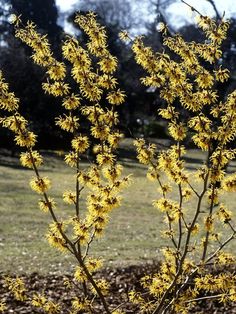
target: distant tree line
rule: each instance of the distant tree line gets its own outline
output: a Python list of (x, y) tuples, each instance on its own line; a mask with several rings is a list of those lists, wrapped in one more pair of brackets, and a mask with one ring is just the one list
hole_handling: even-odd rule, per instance
[[(31, 20), (36, 23), (41, 33), (47, 34), (53, 50), (57, 58), (61, 60), (61, 40), (65, 39), (66, 35), (62, 27), (58, 25), (58, 10), (54, 0), (27, 0), (0, 0), (0, 67), (15, 93), (21, 99), (23, 115), (32, 122), (32, 128), (38, 135), (39, 144), (41, 148), (67, 149), (62, 139), (65, 135), (54, 125), (54, 117), (60, 115), (60, 100), (44, 94), (41, 88), (41, 84), (44, 80), (44, 73), (41, 68), (32, 63), (29, 49), (25, 47), (14, 37), (13, 30), (9, 22), (9, 15), (13, 13), (20, 14), (23, 21)], [(167, 136), (164, 127), (157, 121), (157, 107), (161, 107), (162, 103), (159, 97), (158, 89), (148, 89), (140, 83), (139, 77), (143, 75), (142, 69), (135, 62), (129, 46), (121, 41), (118, 35), (121, 30), (125, 29), (129, 30), (139, 26), (139, 20), (132, 16), (129, 0), (102, 0), (98, 1), (92, 0), (82, 0), (70, 15), (68, 21), (73, 24), (73, 18), (78, 10), (85, 12), (91, 10), (97, 12), (99, 21), (107, 28), (109, 49), (119, 59), (119, 69), (117, 75), (121, 87), (126, 93), (126, 104), (120, 108), (121, 126), (126, 136), (135, 136), (139, 135), (163, 137)], [(236, 20), (232, 19), (228, 38), (224, 44), (222, 60), (222, 66), (226, 66), (233, 74), (230, 83), (219, 85), (220, 96), (223, 100), (228, 91), (236, 88)], [(151, 46), (158, 50), (163, 49), (162, 39), (156, 28), (159, 22), (168, 22), (165, 14), (165, 8), (175, 0), (150, 0), (157, 18), (154, 22), (146, 23), (146, 44)], [(199, 41), (203, 40), (202, 34), (198, 31), (194, 25), (188, 25), (178, 30), (188, 41), (194, 40)], [(10, 148), (12, 143), (6, 131), (0, 130), (0, 146)], [(208, 2), (212, 4), (217, 19), (221, 18), (213, 1)], [(78, 30), (78, 35), (82, 44), (86, 40)], [(79, 89), (74, 82), (70, 82), (77, 90)], [(168, 23), (170, 31), (172, 32), (171, 24)]]

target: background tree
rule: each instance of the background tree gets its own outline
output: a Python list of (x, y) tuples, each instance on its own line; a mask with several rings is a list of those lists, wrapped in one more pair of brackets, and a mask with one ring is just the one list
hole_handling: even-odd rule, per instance
[[(55, 113), (59, 110), (58, 101), (51, 97), (44, 94), (41, 90), (41, 84), (44, 79), (44, 73), (39, 67), (33, 64), (30, 58), (30, 53), (28, 48), (24, 48), (13, 36), (13, 30), (9, 22), (10, 13), (21, 14), (24, 24), (29, 20), (33, 21), (40, 28), (40, 32), (44, 34), (48, 34), (49, 40), (52, 45), (52, 49), (59, 59), (60, 57), (60, 42), (62, 38), (62, 28), (57, 25), (58, 12), (54, 0), (48, 0), (43, 3), (38, 0), (31, 0), (27, 1), (19, 0), (1, 0), (0, 3), (2, 24), (4, 37), (2, 37), (2, 43), (0, 49), (0, 65), (8, 82), (13, 87), (16, 94), (21, 100), (23, 113), (32, 121), (32, 127), (39, 135), (38, 141), (42, 147), (49, 147), (50, 144), (55, 148), (60, 145), (55, 139), (59, 134), (57, 128), (53, 128)], [(1, 144), (5, 146), (8, 144), (11, 146), (7, 134), (1, 134), (2, 141)]]
[[(140, 132), (147, 136), (153, 135), (158, 137), (165, 136), (165, 132), (157, 119), (157, 113), (153, 109), (156, 102), (161, 108), (162, 102), (159, 96), (159, 90), (154, 88), (148, 88), (140, 84), (138, 77), (143, 77), (143, 71), (134, 60), (129, 44), (121, 42), (118, 35), (121, 30), (125, 29), (134, 34), (145, 32), (145, 44), (159, 51), (163, 50), (162, 39), (157, 29), (160, 22), (168, 23), (169, 31), (173, 36), (176, 32), (176, 26), (167, 13), (169, 6), (177, 1), (173, 0), (146, 0), (150, 15), (155, 16), (152, 20), (144, 22), (141, 9), (136, 11), (135, 1), (125, 0), (81, 0), (74, 7), (69, 18), (71, 24), (77, 10), (86, 12), (90, 10), (97, 12), (99, 21), (107, 28), (108, 36), (108, 45), (111, 53), (119, 59), (119, 67), (117, 73), (118, 80), (122, 89), (126, 91), (126, 104), (120, 110), (123, 131), (128, 136), (135, 136)], [(59, 114), (60, 107), (57, 100), (41, 92), (40, 86), (44, 79), (44, 74), (40, 68), (31, 63), (28, 48), (24, 48), (13, 38), (9, 18), (10, 13), (21, 14), (24, 22), (31, 20), (36, 23), (42, 34), (47, 34), (55, 56), (60, 60), (61, 49), (60, 42), (64, 35), (63, 30), (57, 23), (59, 14), (54, 0), (48, 0), (43, 2), (39, 0), (0, 0), (1, 35), (0, 40), (0, 65), (3, 70), (8, 81), (24, 105), (22, 109), (24, 114), (32, 121), (32, 127), (39, 135), (39, 142), (42, 147), (64, 147), (60, 140), (60, 130), (56, 127), (52, 127), (54, 118)], [(235, 30), (236, 22), (232, 19), (228, 38), (224, 43), (224, 54), (221, 61), (223, 66), (226, 65), (233, 74), (230, 81), (219, 86), (223, 98), (227, 90), (235, 88), (235, 82), (236, 34)], [(199, 42), (203, 41), (203, 36), (193, 25), (189, 24), (178, 30), (187, 41), (195, 40)], [(208, 0), (214, 10), (216, 18), (221, 16), (213, 0)], [(8, 137), (1, 135), (1, 146), (9, 145)], [(77, 33), (81, 43), (85, 43), (85, 38), (77, 29)], [(48, 137), (49, 132), (53, 137)]]

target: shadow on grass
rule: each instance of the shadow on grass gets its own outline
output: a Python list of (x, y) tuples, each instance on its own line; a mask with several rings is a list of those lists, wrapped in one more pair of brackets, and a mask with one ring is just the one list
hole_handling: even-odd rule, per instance
[(13, 152), (9, 150), (4, 149), (0, 149), (0, 166), (9, 167), (14, 169), (18, 169), (25, 170), (25, 169), (19, 162), (19, 153)]

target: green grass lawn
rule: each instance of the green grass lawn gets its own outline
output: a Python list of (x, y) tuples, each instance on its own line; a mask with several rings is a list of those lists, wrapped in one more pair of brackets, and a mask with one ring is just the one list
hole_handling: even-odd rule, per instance
[[(3, 153), (0, 157), (0, 247), (0, 272), (28, 273), (37, 271), (41, 273), (68, 272), (73, 268), (74, 260), (68, 255), (62, 255), (48, 245), (44, 237), (50, 219), (47, 214), (40, 211), (37, 204), (39, 196), (31, 191), (28, 182), (33, 175), (32, 171), (20, 167), (18, 159)], [(133, 174), (133, 184), (123, 193), (124, 199), (120, 208), (114, 210), (111, 214), (111, 220), (104, 237), (97, 241), (92, 248), (92, 253), (103, 258), (106, 265), (115, 266), (136, 264), (150, 261), (160, 258), (160, 251), (166, 241), (160, 235), (160, 229), (164, 229), (163, 217), (152, 205), (152, 201), (158, 198), (157, 186), (151, 182), (147, 181), (145, 174), (145, 167), (130, 159), (122, 159), (126, 174)], [(63, 214), (73, 215), (69, 208), (63, 204), (61, 195), (65, 189), (72, 188), (74, 179), (72, 169), (64, 166), (63, 159), (48, 153), (41, 174), (51, 177), (53, 185), (49, 195), (55, 198)], [(191, 171), (202, 163), (204, 156), (200, 151), (188, 151), (187, 158), (188, 171)], [(232, 193), (224, 199), (232, 210), (235, 210), (236, 195)], [(228, 170), (236, 171), (236, 162), (233, 162)], [(229, 248), (235, 251), (236, 247), (235, 243)], [(188, 205), (191, 216), (192, 203)], [(173, 191), (173, 196), (176, 197), (176, 191)]]

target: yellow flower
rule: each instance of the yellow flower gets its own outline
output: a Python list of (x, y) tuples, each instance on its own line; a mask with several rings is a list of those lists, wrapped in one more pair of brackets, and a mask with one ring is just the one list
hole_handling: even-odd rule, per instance
[(0, 109), (2, 109), (6, 110), (10, 112), (15, 111), (19, 108), (19, 99), (15, 97), (15, 94), (13, 93), (8, 92), (8, 90), (6, 91), (2, 90), (1, 81), (0, 83), (1, 92), (0, 97)]
[(63, 201), (66, 203), (71, 204), (75, 204), (76, 202), (76, 196), (75, 192), (69, 191), (65, 191), (63, 194)]
[(205, 166), (203, 166), (197, 170), (194, 175), (195, 175), (195, 176), (198, 181), (201, 180), (205, 180), (209, 172), (208, 168)]
[(20, 116), (17, 112), (14, 116), (10, 116), (0, 119), (0, 122), (3, 126), (16, 133), (25, 132), (26, 130), (27, 122), (28, 121), (23, 118), (25, 117)]
[(108, 214), (100, 212), (99, 213), (94, 211), (95, 212), (91, 212), (90, 218), (91, 224), (92, 222), (95, 229), (95, 232), (96, 236), (100, 236), (102, 233), (109, 220), (109, 218)]
[(225, 191), (232, 192), (236, 192), (236, 174), (232, 174), (234, 175), (230, 175), (225, 178), (222, 183), (222, 187)]
[(208, 118), (202, 114), (199, 114), (199, 115), (192, 118), (188, 121), (188, 126), (195, 130), (196, 131), (200, 132), (209, 131), (212, 124), (212, 121)]
[(144, 302), (144, 301), (143, 297), (142, 297), (140, 292), (132, 291), (130, 291), (129, 294), (129, 301), (135, 304), (139, 304), (143, 302)]
[(110, 153), (105, 153), (101, 154), (98, 154), (96, 158), (97, 161), (99, 165), (112, 165), (114, 163), (115, 159), (115, 155)]
[(80, 98), (79, 96), (72, 93), (71, 95), (63, 99), (63, 101), (62, 105), (68, 110), (73, 110), (78, 108), (80, 104)]
[(42, 177), (44, 178), (32, 178), (30, 182), (31, 189), (40, 194), (46, 193), (45, 192), (51, 187), (51, 183), (50, 181), (47, 177)]
[(97, 124), (99, 125), (95, 125), (91, 127), (91, 132), (92, 136), (101, 140), (103, 140), (107, 139), (109, 135), (110, 129), (107, 125), (101, 125)]
[(117, 196), (113, 197), (112, 196), (105, 198), (103, 201), (104, 206), (107, 211), (109, 211), (120, 206), (121, 198), (122, 197)]
[(88, 138), (89, 137), (80, 135), (76, 137), (72, 140), (71, 144), (72, 142), (72, 148), (76, 150), (75, 151), (79, 153), (83, 153), (87, 150), (89, 146)]
[(77, 153), (73, 152), (68, 152), (70, 153), (66, 154), (64, 159), (66, 164), (67, 164), (71, 167), (76, 167), (78, 162), (78, 158)]
[(117, 148), (118, 147), (120, 140), (125, 136), (121, 133), (117, 132), (113, 133), (111, 133), (108, 135), (108, 139), (107, 140), (111, 147), (113, 148)]
[(215, 263), (221, 265), (234, 265), (236, 260), (234, 256), (232, 254), (225, 252), (219, 252), (216, 257), (216, 259)]
[(56, 204), (54, 200), (54, 199), (49, 197), (47, 201), (45, 200), (39, 200), (39, 207), (42, 211), (47, 212), (51, 209), (55, 209), (56, 208)]
[(177, 141), (181, 141), (186, 137), (187, 133), (187, 129), (184, 125), (184, 123), (180, 123), (178, 124), (174, 123), (170, 123), (168, 127), (168, 130), (171, 136)]
[(207, 216), (205, 219), (204, 224), (205, 222), (205, 227), (208, 232), (212, 232), (213, 230), (213, 224), (214, 220), (212, 216), (210, 215), (211, 216)]
[(214, 29), (206, 31), (206, 34), (208, 38), (212, 41), (214, 45), (221, 45), (222, 41), (226, 38), (227, 34), (227, 31), (229, 27), (229, 22), (227, 21), (223, 21), (223, 18), (218, 26), (219, 27), (214, 27)]
[(58, 228), (55, 224), (55, 226), (50, 226), (50, 230), (49, 231), (46, 235), (46, 238), (48, 242), (51, 246), (56, 248), (57, 249), (62, 252), (66, 252), (67, 250), (66, 242), (65, 240), (60, 233)]
[(74, 277), (76, 280), (76, 281), (81, 282), (83, 282), (87, 280), (86, 274), (84, 272), (82, 268), (83, 267), (77, 266), (75, 270)]
[(213, 189), (215, 190), (211, 189), (208, 189), (207, 194), (207, 199), (209, 204), (218, 205), (219, 201), (219, 192), (220, 192), (218, 188)]
[(15, 24), (16, 27), (18, 27), (22, 22), (20, 18), (22, 16), (20, 15), (17, 16), (16, 14), (11, 14), (10, 17), (10, 22), (11, 24)]
[(167, 25), (162, 22), (161, 21), (158, 25), (158, 31), (162, 33), (164, 34), (162, 35), (167, 35), (168, 31), (168, 29)]
[[(78, 176), (79, 182), (84, 185), (91, 183), (92, 180), (94, 180), (93, 176), (92, 178), (91, 175), (87, 172), (88, 173), (81, 171), (80, 172)], [(97, 181), (98, 177), (97, 178), (96, 176), (95, 181)]]
[(31, 303), (33, 306), (43, 308), (44, 305), (46, 304), (47, 300), (45, 296), (38, 293), (33, 295)]
[(191, 189), (187, 188), (185, 188), (184, 190), (183, 188), (182, 195), (183, 199), (186, 201), (188, 201), (191, 197), (193, 193)]
[(211, 75), (210, 74), (207, 70), (203, 69), (197, 76), (198, 77), (194, 80), (199, 84), (197, 85), (201, 88), (209, 88), (213, 86), (214, 82), (214, 77)]
[(103, 263), (103, 261), (101, 259), (89, 257), (86, 261), (85, 263), (87, 268), (90, 273), (96, 272), (98, 270), (102, 267)]
[(81, 297), (79, 298), (77, 297), (73, 299), (71, 303), (72, 305), (72, 309), (76, 311), (75, 312), (71, 312), (71, 314), (74, 313), (78, 313), (78, 311), (88, 311), (89, 305), (90, 305), (88, 300)]
[(25, 301), (27, 300), (27, 296), (26, 294), (27, 290), (26, 289), (25, 284), (21, 278), (17, 277), (15, 278), (5, 277), (4, 282), (8, 289), (13, 293), (16, 300), (21, 301)]
[(161, 198), (153, 202), (153, 206), (161, 210), (162, 212), (166, 212), (167, 211), (171, 213), (172, 212), (179, 209), (179, 207), (177, 203), (171, 200), (165, 198)]
[(65, 83), (61, 81), (56, 81), (52, 83), (43, 83), (42, 86), (43, 90), (48, 93), (51, 94), (56, 97), (60, 96), (64, 96), (68, 94), (70, 89), (68, 84)]
[(104, 75), (99, 76), (98, 81), (99, 86), (105, 89), (114, 89), (118, 83), (117, 84), (117, 79), (107, 74), (102, 74)]
[(156, 87), (158, 88), (164, 85), (165, 81), (165, 79), (164, 75), (158, 74), (153, 74), (153, 75), (145, 77), (146, 78), (141, 78), (141, 81), (144, 85), (152, 87)]
[(115, 91), (113, 91), (108, 93), (107, 99), (110, 104), (115, 105), (119, 105), (123, 103), (124, 103), (125, 99), (125, 95), (124, 92), (119, 89)]
[(117, 58), (109, 54), (105, 56), (97, 63), (100, 65), (101, 71), (103, 71), (105, 73), (112, 73), (116, 70), (117, 66)]
[(79, 127), (79, 118), (70, 114), (68, 115), (64, 114), (62, 118), (62, 116), (60, 116), (57, 118), (56, 119), (56, 125), (60, 126), (60, 128), (68, 132), (74, 133), (72, 132), (76, 131)]
[(218, 169), (212, 168), (210, 171), (210, 177), (211, 183), (221, 182), (224, 178), (225, 174), (225, 171), (221, 170), (223, 169), (217, 168)]
[(233, 151), (220, 149), (216, 149), (212, 154), (210, 158), (211, 163), (212, 161), (213, 166), (221, 168), (222, 167), (226, 166), (230, 160), (234, 159), (234, 155)]
[(220, 204), (220, 206), (217, 212), (216, 213), (216, 214), (222, 222), (226, 224), (230, 222), (232, 218), (232, 212), (228, 210), (228, 209), (224, 204)]
[(46, 72), (52, 80), (60, 80), (64, 78), (66, 74), (66, 68), (64, 63), (56, 61), (54, 64), (50, 65), (50, 66), (47, 72)]
[(149, 164), (152, 160), (154, 158), (156, 149), (156, 145), (154, 144), (150, 144), (147, 146), (143, 145), (143, 146), (137, 148), (138, 153), (137, 157), (140, 163), (147, 164)]
[(103, 90), (98, 87), (97, 83), (88, 80), (81, 82), (80, 88), (81, 94), (86, 98), (91, 101), (100, 101), (101, 98), (103, 93)]
[(160, 92), (160, 96), (165, 100), (166, 100), (168, 104), (172, 104), (174, 101), (176, 97), (173, 91), (166, 87), (167, 88), (162, 88)]
[(173, 119), (178, 118), (179, 114), (179, 113), (176, 112), (174, 107), (169, 105), (168, 105), (166, 109), (158, 109), (159, 114), (162, 118), (167, 119)]
[(0, 312), (3, 312), (7, 309), (6, 304), (5, 302), (0, 301)]
[(206, 291), (214, 292), (218, 290), (217, 278), (210, 274), (206, 274), (205, 276), (197, 278), (194, 279), (195, 285), (198, 290), (200, 290), (202, 289)]
[(52, 53), (49, 51), (43, 51), (43, 54), (42, 51), (36, 51), (33, 55), (32, 53), (32, 58), (34, 62), (35, 63), (43, 67), (49, 67), (54, 62), (54, 58), (52, 57)]
[(113, 182), (118, 179), (121, 174), (123, 169), (122, 165), (116, 164), (117, 165), (113, 165), (110, 167), (104, 167), (102, 170), (104, 177), (110, 181), (111, 182)]
[(76, 219), (73, 220), (73, 225), (74, 237), (79, 239), (80, 243), (83, 244), (88, 242), (89, 238), (89, 227), (86, 221), (79, 221)]
[(46, 313), (51, 314), (57, 314), (61, 313), (61, 306), (59, 304), (55, 303), (54, 302), (49, 300), (44, 306), (44, 308), (43, 308)]
[(36, 138), (37, 136), (32, 132), (28, 131), (24, 131), (15, 136), (15, 140), (16, 144), (22, 147), (26, 147), (31, 148), (35, 146), (36, 142)]
[(205, 151), (208, 151), (211, 143), (211, 134), (206, 132), (202, 133), (201, 133), (193, 135), (192, 138), (193, 142), (200, 148)]
[(119, 38), (123, 41), (127, 41), (130, 40), (129, 34), (128, 31), (124, 30), (125, 31), (121, 31), (119, 34)]
[[(107, 295), (109, 292), (110, 285), (109, 284), (105, 279), (97, 279), (99, 280), (95, 280), (96, 283), (99, 288), (103, 294), (103, 295)], [(95, 296), (96, 294), (97, 296), (97, 292), (92, 286), (91, 289)]]
[(112, 311), (112, 314), (125, 314), (125, 312), (119, 309), (118, 309), (114, 311)]
[(199, 26), (201, 28), (204, 30), (212, 29), (215, 24), (215, 23), (211, 18), (207, 16), (197, 15), (196, 19)]
[(38, 167), (43, 164), (43, 159), (41, 155), (36, 151), (31, 151), (31, 153), (27, 152), (25, 153), (21, 153), (20, 157), (20, 161), (22, 165), (22, 166), (30, 168), (34, 168), (34, 166)]
[(150, 181), (154, 181), (158, 179), (159, 179), (160, 175), (157, 169), (152, 166), (153, 167), (150, 167), (148, 168), (147, 177)]
[(191, 231), (192, 234), (195, 235), (199, 233), (200, 228), (199, 224), (196, 223), (192, 228)]
[(230, 73), (228, 69), (222, 69), (220, 65), (220, 68), (216, 71), (214, 71), (215, 75), (217, 81), (223, 82), (228, 80), (230, 75), (229, 75)]

